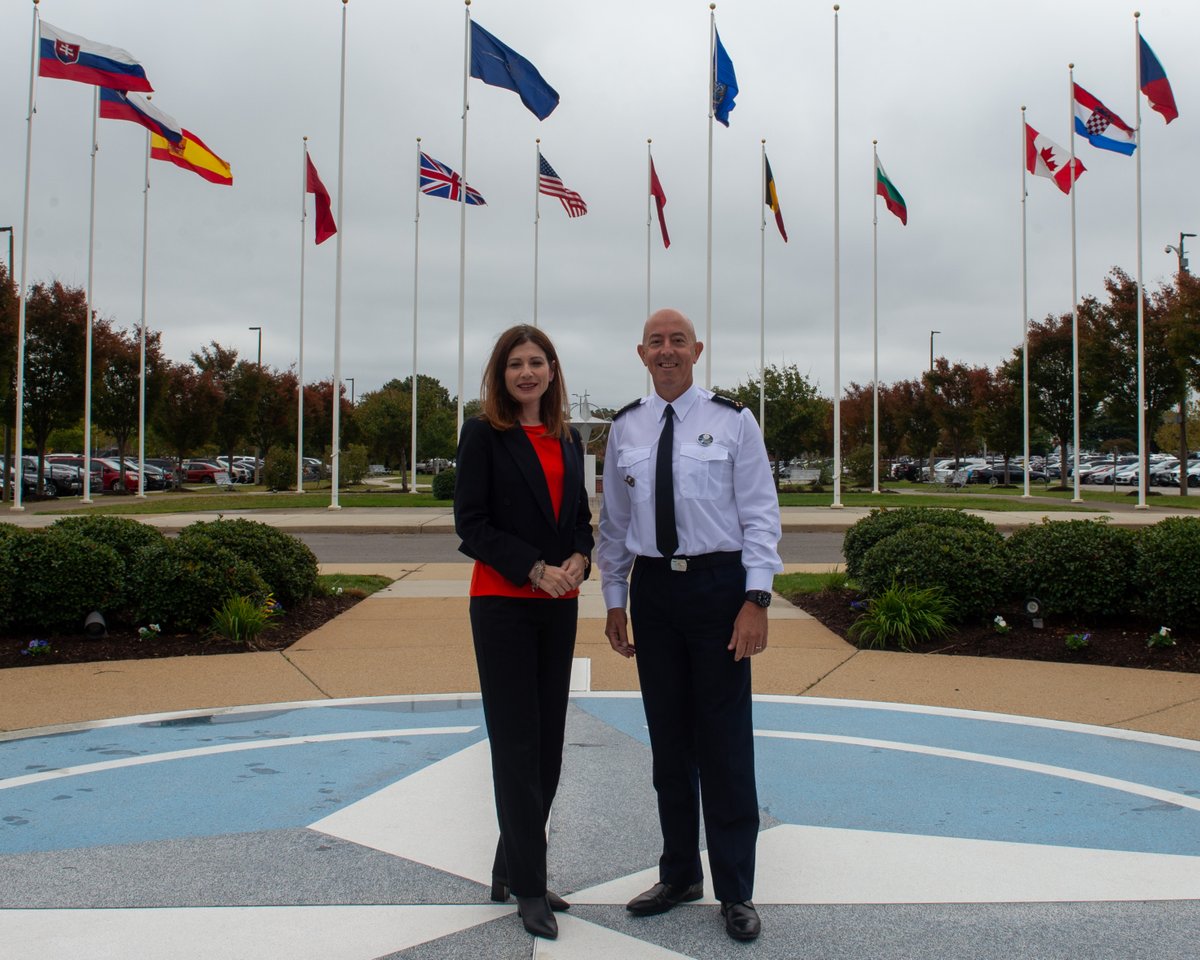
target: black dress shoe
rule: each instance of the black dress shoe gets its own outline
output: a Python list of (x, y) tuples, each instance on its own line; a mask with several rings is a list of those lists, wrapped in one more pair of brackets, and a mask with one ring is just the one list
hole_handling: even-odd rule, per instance
[(721, 913), (724, 919), (727, 933), (731, 938), (741, 941), (748, 941), (756, 939), (761, 934), (761, 922), (758, 914), (752, 902), (747, 900), (740, 902), (722, 902)]
[(546, 896), (536, 897), (523, 897), (517, 896), (518, 913), (526, 930), (533, 935), (553, 940), (558, 937), (558, 926)]
[(703, 881), (688, 885), (669, 884), (660, 882), (628, 903), (625, 909), (637, 916), (647, 916), (661, 914), (681, 903), (699, 900), (703, 897)]
[[(493, 877), (490, 898), (494, 902), (506, 902), (510, 894), (507, 882)], [(558, 912), (570, 910), (570, 903), (552, 891), (547, 891), (546, 896), (552, 911)]]

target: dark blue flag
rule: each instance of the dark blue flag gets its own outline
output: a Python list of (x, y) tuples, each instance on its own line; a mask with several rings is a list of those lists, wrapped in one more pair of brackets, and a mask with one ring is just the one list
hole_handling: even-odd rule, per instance
[(724, 125), (729, 127), (729, 114), (735, 106), (734, 100), (738, 92), (738, 86), (732, 62), (721, 42), (718, 33), (716, 33), (716, 44), (713, 89), (713, 113), (716, 120)]
[(471, 44), (470, 75), (488, 84), (508, 89), (517, 92), (525, 106), (541, 120), (549, 116), (559, 103), (559, 95), (542, 77), (536, 68), (527, 60), (493, 36), (473, 20), (471, 26)]

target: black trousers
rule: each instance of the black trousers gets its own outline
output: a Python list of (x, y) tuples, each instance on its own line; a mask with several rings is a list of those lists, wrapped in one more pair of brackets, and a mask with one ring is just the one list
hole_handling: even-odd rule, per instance
[(561, 771), (565, 723), (578, 614), (578, 600), (525, 599), (502, 597), (471, 597), (470, 614), (486, 724), (490, 741), (495, 798), (500, 835), (492, 876), (506, 880), (515, 896), (540, 896), (546, 892), (546, 825)]
[(653, 754), (653, 777), (664, 844), (660, 862), (660, 881), (673, 884), (693, 884), (703, 878), (699, 847), (699, 814), (702, 806), (715, 897), (723, 902), (752, 899), (759, 814), (754, 767), (750, 658), (735, 662), (728, 647), (735, 619), (744, 602), (745, 574), (740, 564), (677, 573), (660, 566), (635, 563), (630, 582), (630, 606), (637, 665)]

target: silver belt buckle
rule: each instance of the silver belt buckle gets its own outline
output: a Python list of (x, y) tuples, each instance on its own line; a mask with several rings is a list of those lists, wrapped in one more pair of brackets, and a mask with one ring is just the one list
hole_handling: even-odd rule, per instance
[(688, 568), (688, 558), (670, 558), (670, 569), (674, 572), (687, 572)]

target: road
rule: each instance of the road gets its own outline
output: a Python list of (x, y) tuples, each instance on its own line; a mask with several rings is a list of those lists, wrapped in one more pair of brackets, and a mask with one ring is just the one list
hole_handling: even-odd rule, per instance
[[(467, 558), (458, 552), (459, 539), (452, 534), (420, 534), (299, 533), (295, 535), (307, 544), (321, 562), (466, 562)], [(838, 532), (795, 532), (783, 534), (780, 550), (784, 562), (841, 563), (843, 534)]]

